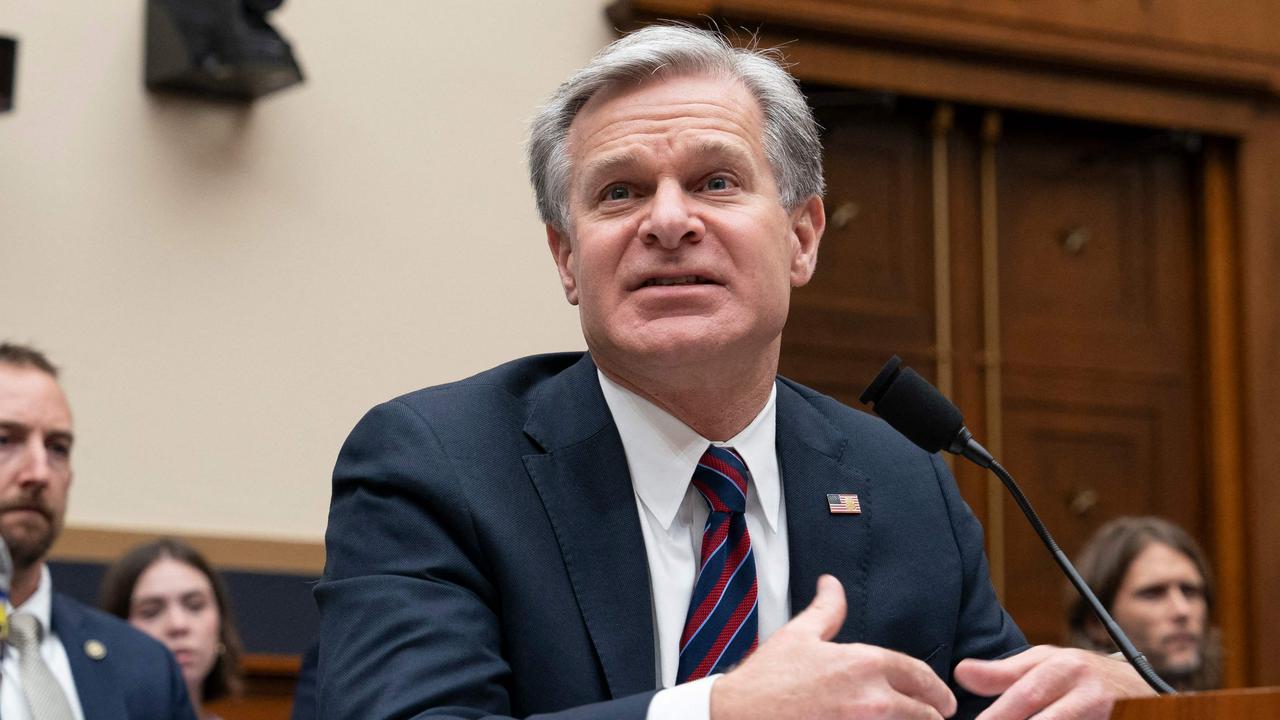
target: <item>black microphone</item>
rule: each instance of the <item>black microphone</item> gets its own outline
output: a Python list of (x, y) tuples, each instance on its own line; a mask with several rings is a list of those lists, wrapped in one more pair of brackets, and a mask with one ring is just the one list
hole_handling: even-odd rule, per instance
[(860, 397), (862, 403), (871, 405), (876, 414), (914, 443), (931, 454), (942, 450), (963, 456), (978, 465), (993, 471), (1005, 486), (1072, 584), (1088, 604), (1124, 656), (1146, 682), (1160, 694), (1171, 694), (1176, 691), (1158, 675), (1143, 654), (1136, 649), (1082, 578), (1052, 537), (1011, 475), (975, 440), (965, 426), (959, 409), (925, 379), (909, 368), (903, 368), (901, 359), (895, 355), (885, 365)]

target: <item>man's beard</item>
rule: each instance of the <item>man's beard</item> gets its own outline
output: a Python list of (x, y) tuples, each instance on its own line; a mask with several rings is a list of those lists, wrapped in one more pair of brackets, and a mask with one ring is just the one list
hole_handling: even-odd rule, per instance
[(1161, 678), (1180, 691), (1217, 689), (1220, 685), (1221, 665), (1222, 660), (1221, 633), (1217, 628), (1209, 628), (1201, 638), (1198, 647), (1197, 660), (1193, 663), (1181, 663), (1176, 666), (1169, 666), (1163, 657), (1158, 657), (1153, 653), (1147, 652), (1148, 659)]
[[(23, 498), (0, 503), (0, 536), (6, 545), (15, 570), (19, 572), (32, 568), (44, 558), (52, 546), (61, 528), (60, 519), (51, 507), (41, 498)], [(8, 512), (22, 509), (39, 512), (47, 521), (40, 530), (10, 528), (3, 518)]]

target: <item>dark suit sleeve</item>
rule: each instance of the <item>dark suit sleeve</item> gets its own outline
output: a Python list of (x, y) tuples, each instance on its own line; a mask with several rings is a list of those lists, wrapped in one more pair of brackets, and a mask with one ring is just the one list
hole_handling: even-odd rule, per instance
[[(497, 612), (502, 599), (486, 561), (457, 468), (427, 421), (402, 401), (394, 401), (375, 408), (356, 426), (340, 453), (335, 470), (326, 545), (327, 554), (325, 574), (315, 593), (321, 616), (318, 680), (319, 718), (363, 720), (428, 717), (470, 718), (511, 717), (510, 666), (504, 657), (502, 633)], [(643, 694), (540, 716), (557, 720), (643, 718), (653, 693)]]
[[(935, 454), (931, 459), (943, 491), (953, 532), (963, 563), (963, 597), (958, 624), (957, 645), (952, 657), (957, 661), (967, 658), (993, 659), (1017, 653), (1027, 648), (1025, 637), (997, 599), (990, 580), (982, 527), (961, 496), (954, 480), (939, 456)], [(960, 706), (955, 718), (972, 718), (992, 702), (993, 698), (979, 697), (953, 685)]]
[(295, 688), (294, 697), (290, 720), (313, 720), (317, 717), (316, 702), (316, 677), (318, 662), (319, 646), (317, 642), (311, 646), (305, 654), (301, 663)]
[(189, 697), (186, 684), (180, 669), (173, 658), (169, 655), (168, 660), (169, 671), (168, 675), (169, 695), (173, 700), (171, 716), (172, 720), (196, 720), (197, 716)]

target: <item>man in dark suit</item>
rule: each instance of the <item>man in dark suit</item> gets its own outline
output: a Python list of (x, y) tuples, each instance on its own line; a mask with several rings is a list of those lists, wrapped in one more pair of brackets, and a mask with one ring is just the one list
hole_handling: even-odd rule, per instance
[(1117, 691), (1137, 691), (1141, 682), (1119, 663), (1078, 651), (1026, 647), (1023, 637), (999, 605), (988, 580), (980, 529), (941, 462), (915, 448), (878, 421), (775, 375), (790, 291), (811, 279), (824, 226), (820, 148), (812, 115), (791, 77), (766, 54), (736, 50), (714, 35), (683, 28), (650, 28), (616, 42), (564, 84), (534, 120), (530, 144), (531, 174), (566, 298), (577, 307), (589, 352), (522, 359), (463, 381), (413, 393), (372, 409), (348, 438), (335, 469), (325, 575), (316, 592), (322, 615), (319, 681), (321, 718), (487, 717), (622, 718), (929, 718), (975, 715), (1002, 691), (990, 717), (1105, 717)]
[(116, 618), (55, 592), (44, 559), (62, 526), (72, 474), (70, 458), (73, 440), (70, 410), (57, 380), (57, 370), (41, 353), (29, 347), (0, 343), (0, 534), (12, 559), (12, 575), (9, 579), (9, 633), (4, 662), (4, 680), (0, 687), (0, 715), (7, 720), (73, 720), (195, 720), (175, 659), (162, 645)]

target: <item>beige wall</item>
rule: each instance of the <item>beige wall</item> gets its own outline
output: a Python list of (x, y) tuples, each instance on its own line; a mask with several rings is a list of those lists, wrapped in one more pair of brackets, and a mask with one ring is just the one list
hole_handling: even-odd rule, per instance
[(518, 355), (582, 347), (574, 313), (561, 296), (526, 181), (521, 148), (525, 123), (541, 98), (612, 36), (599, 0), (510, 0), (494, 3), (388, 0), (359, 4), (292, 0), (274, 18), (274, 24), (293, 42), (308, 82), (242, 108), (149, 96), (141, 86), (143, 2), (7, 2), (0, 18), (0, 31), (20, 38), (16, 109), (0, 117), (0, 337), (35, 342), (61, 364), (78, 426), (70, 526), (320, 540), (324, 531), (331, 466), (343, 437), (373, 403), (421, 386), (462, 377)]

